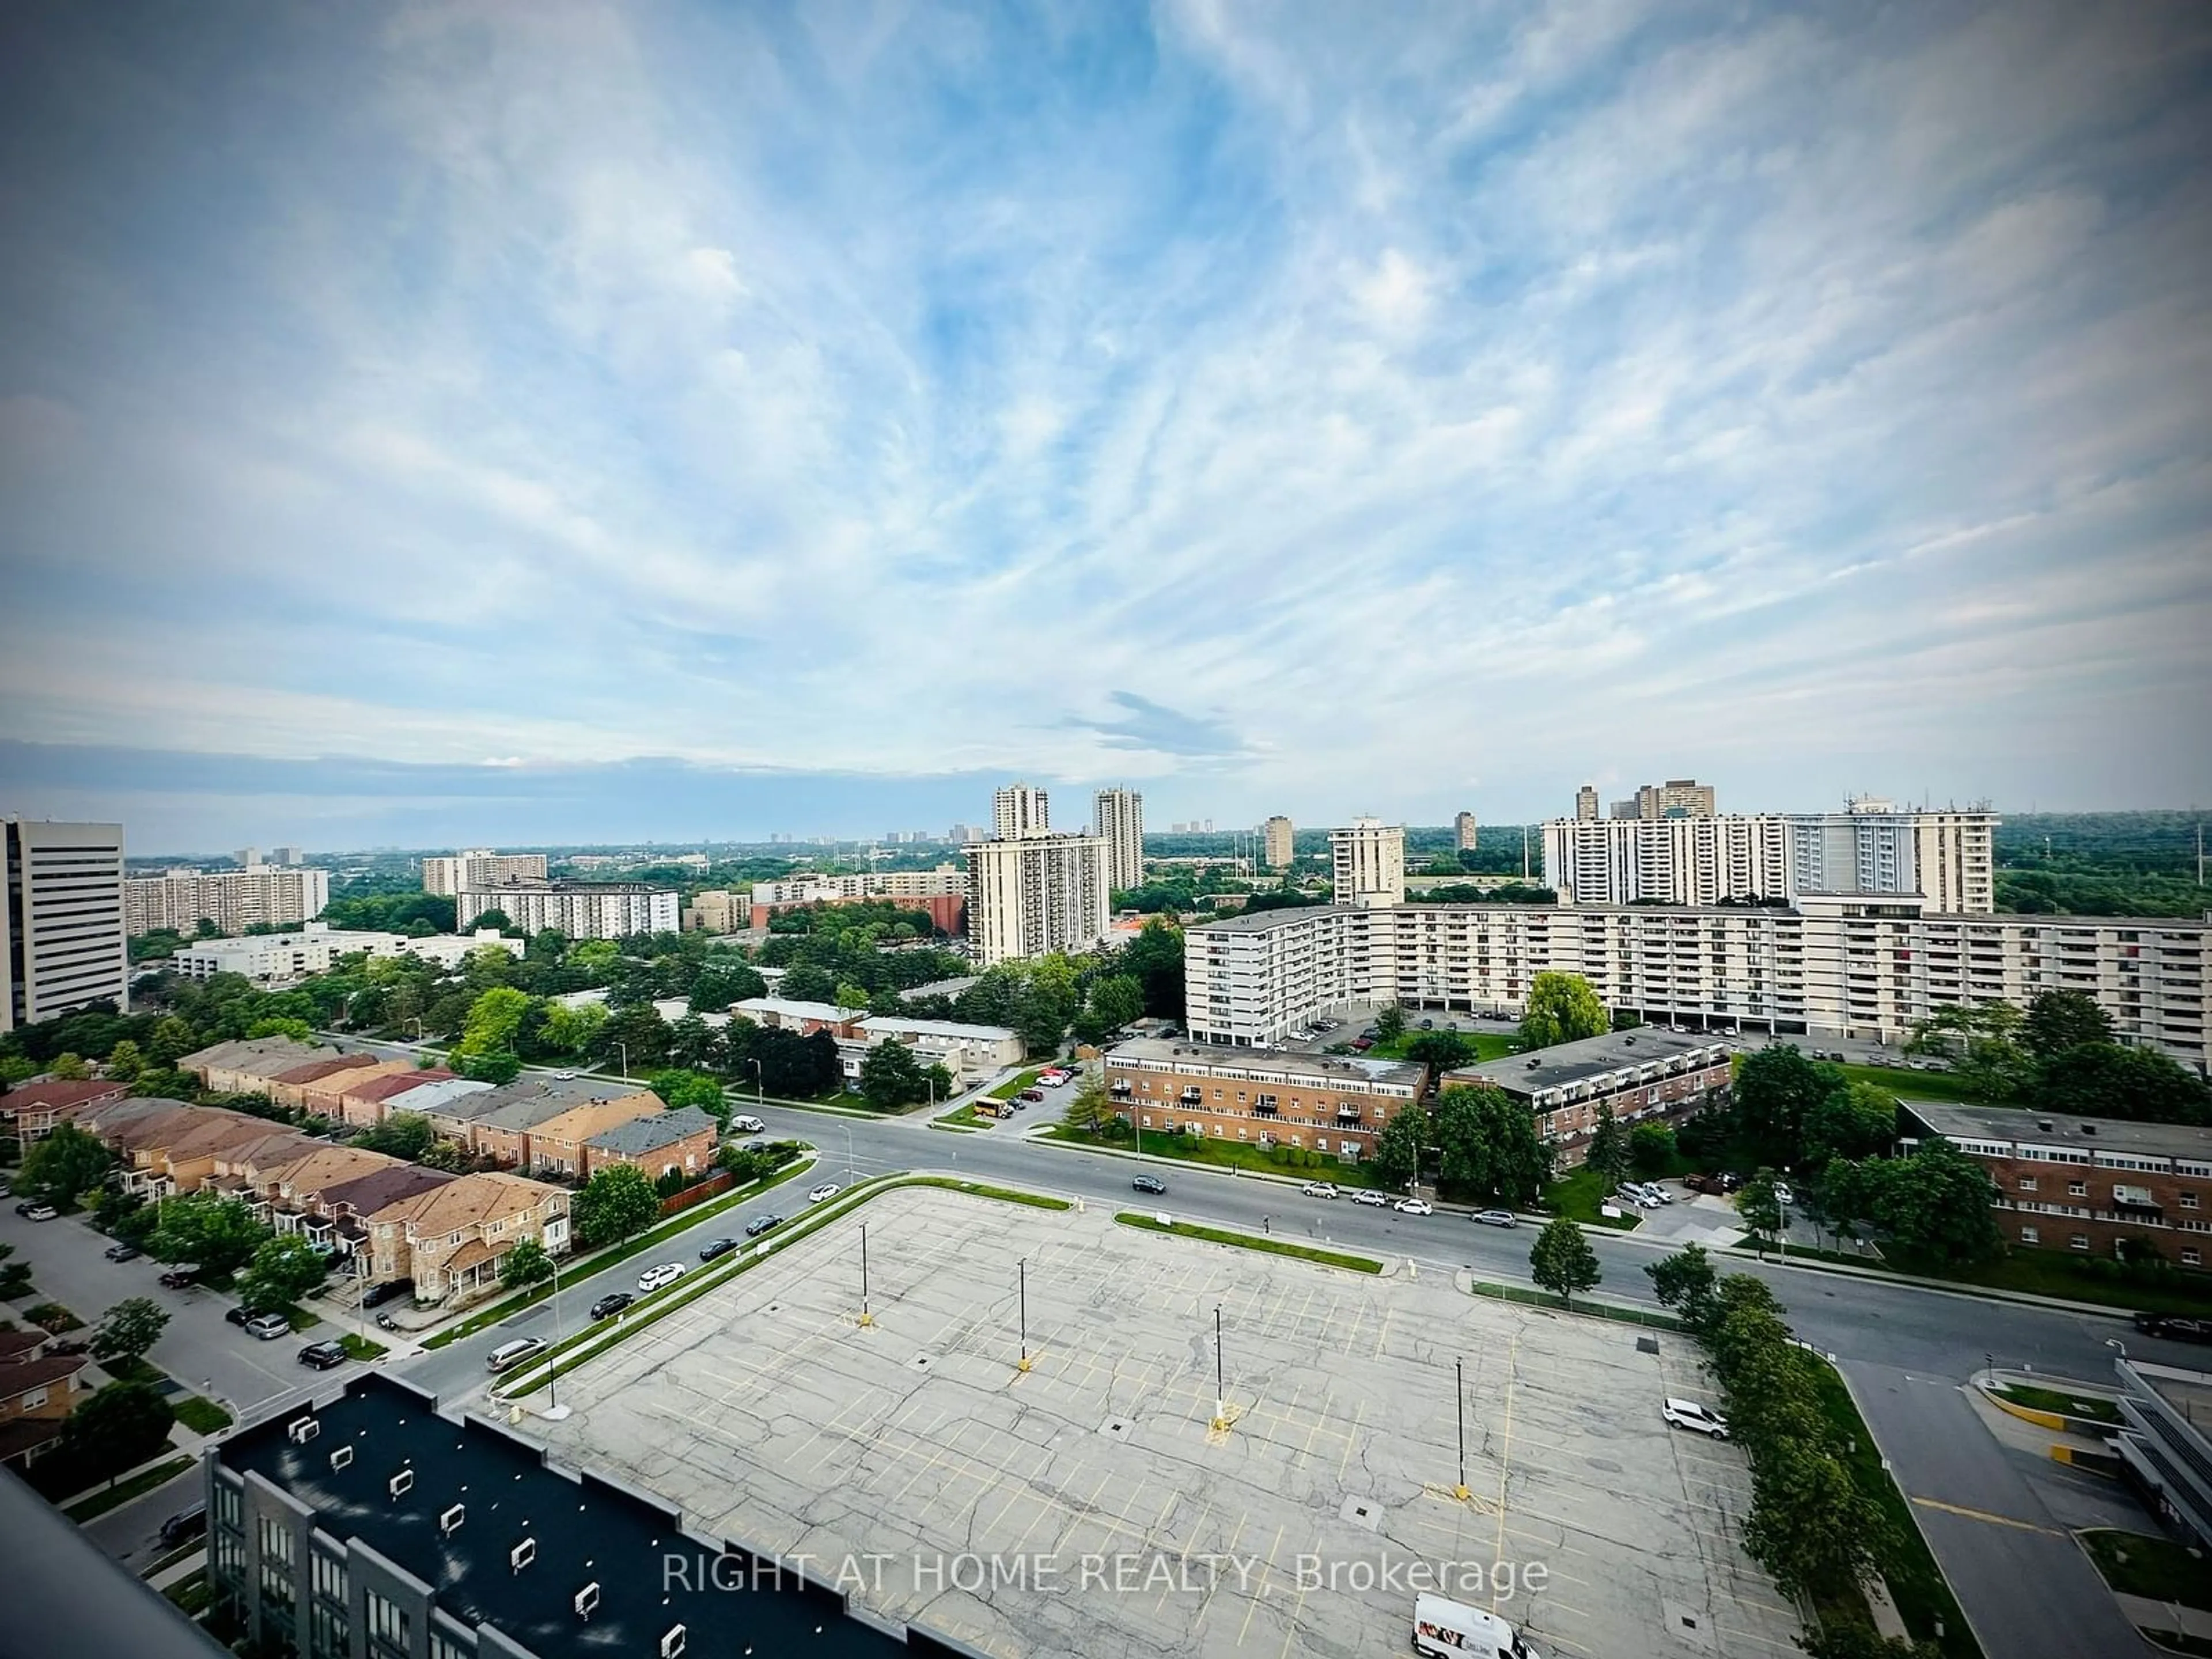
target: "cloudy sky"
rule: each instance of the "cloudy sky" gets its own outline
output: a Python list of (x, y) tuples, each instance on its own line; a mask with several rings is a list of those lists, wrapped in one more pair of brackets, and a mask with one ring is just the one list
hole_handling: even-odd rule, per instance
[(1169, 0), (1139, 5), (11, 5), (0, 31), (0, 810), (123, 817), (140, 849), (878, 831), (981, 818), (994, 777), (1143, 787), (1151, 819), (1525, 818), (1561, 811), (1576, 785), (1696, 774), (1731, 807), (1816, 807), (1855, 790), (2047, 808), (2186, 805), (2212, 793), (2212, 9), (2201, 4), (1369, 6)]

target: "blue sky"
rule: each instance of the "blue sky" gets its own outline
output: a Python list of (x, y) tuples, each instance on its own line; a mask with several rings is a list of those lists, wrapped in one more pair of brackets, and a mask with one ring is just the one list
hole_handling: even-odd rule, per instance
[(0, 64), (0, 810), (122, 817), (139, 848), (726, 836), (930, 827), (984, 817), (993, 777), (1143, 787), (1151, 820), (1546, 816), (1577, 786), (1696, 774), (1735, 808), (1820, 806), (1853, 789), (2046, 808), (2180, 805), (2212, 797), (2212, 12), (2200, 5), (1291, 7), (1193, 0), (1140, 6), (10, 7)]

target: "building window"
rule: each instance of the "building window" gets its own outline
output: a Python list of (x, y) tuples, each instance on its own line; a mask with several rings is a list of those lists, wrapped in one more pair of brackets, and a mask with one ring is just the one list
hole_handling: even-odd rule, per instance
[(2069, 1237), (2069, 1249), (2079, 1251), (2087, 1252), (2090, 1247), (2090, 1242), (2087, 1234), (2075, 1233)]
[(289, 1568), (294, 1561), (294, 1541), (291, 1529), (286, 1522), (276, 1517), (264, 1516), (259, 1519), (258, 1530), (261, 1553), (264, 1561), (276, 1561)]
[(2068, 1190), (2069, 1196), (2079, 1197), (2087, 1196), (2086, 1182), (2073, 1182), (2069, 1184)]
[(347, 1659), (349, 1652), (347, 1621), (343, 1609), (319, 1603), (311, 1607), (311, 1659)]
[(2178, 1194), (2178, 1205), (2179, 1208), (2186, 1210), (2194, 1210), (2199, 1207), (2197, 1194), (2191, 1191), (2183, 1191)]
[(2038, 1178), (2032, 1176), (2021, 1176), (2016, 1180), (2016, 1188), (2022, 1192), (2033, 1193), (2038, 1191)]
[(2202, 1266), (2201, 1252), (2197, 1249), (2185, 1247), (2180, 1250), (2180, 1259), (2183, 1265), (2193, 1267)]
[(2028, 1245), (2034, 1245), (2039, 1243), (2039, 1230), (2034, 1226), (2024, 1226), (2020, 1229), (2019, 1235), (2021, 1243)]
[(216, 1485), (216, 1508), (217, 1519), (235, 1529), (240, 1526), (240, 1492), (237, 1487), (218, 1481)]
[(20, 1397), (19, 1411), (27, 1413), (46, 1405), (49, 1398), (48, 1389), (41, 1387), (30, 1390)]
[(348, 1588), (346, 1570), (343, 1561), (333, 1559), (317, 1551), (311, 1553), (313, 1587), (315, 1595), (341, 1604), (346, 1602)]
[(410, 1623), (408, 1611), (374, 1590), (366, 1592), (367, 1613), (366, 1627), (369, 1640), (404, 1656), (410, 1651)]
[(465, 1646), (434, 1628), (430, 1634), (429, 1649), (429, 1659), (475, 1659), (475, 1650), (470, 1646)]

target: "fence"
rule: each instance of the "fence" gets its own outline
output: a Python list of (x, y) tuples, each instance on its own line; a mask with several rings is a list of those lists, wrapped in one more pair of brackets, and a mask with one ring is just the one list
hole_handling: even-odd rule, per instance
[(673, 1215), (729, 1190), (736, 1183), (736, 1176), (731, 1171), (722, 1170), (662, 1200), (660, 1212), (664, 1218)]

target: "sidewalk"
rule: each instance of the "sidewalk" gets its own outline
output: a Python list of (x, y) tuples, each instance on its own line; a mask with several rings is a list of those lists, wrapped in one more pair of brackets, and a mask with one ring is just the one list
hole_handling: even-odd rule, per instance
[(2162, 1602), (2139, 1596), (2113, 1592), (2123, 1613), (2142, 1632), (2156, 1631), (2179, 1632), (2201, 1642), (2212, 1643), (2212, 1613), (2168, 1602)]

